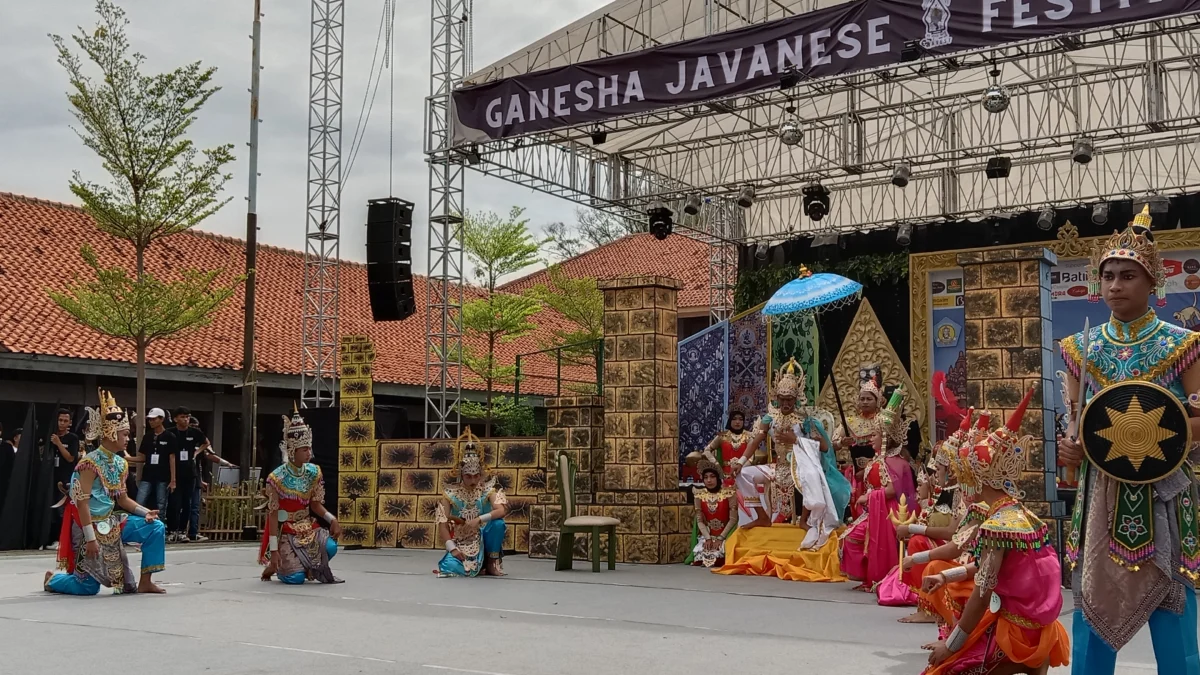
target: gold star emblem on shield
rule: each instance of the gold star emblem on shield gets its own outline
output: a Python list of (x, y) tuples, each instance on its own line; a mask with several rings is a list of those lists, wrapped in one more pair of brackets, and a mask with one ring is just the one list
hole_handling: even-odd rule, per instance
[(1136, 394), (1132, 397), (1124, 412), (1105, 406), (1110, 426), (1095, 433), (1111, 443), (1105, 462), (1109, 462), (1123, 457), (1129, 461), (1135, 471), (1140, 471), (1143, 462), (1149, 457), (1166, 462), (1167, 458), (1161, 447), (1161, 443), (1177, 436), (1178, 432), (1160, 427), (1161, 420), (1166, 410), (1164, 405), (1146, 412)]

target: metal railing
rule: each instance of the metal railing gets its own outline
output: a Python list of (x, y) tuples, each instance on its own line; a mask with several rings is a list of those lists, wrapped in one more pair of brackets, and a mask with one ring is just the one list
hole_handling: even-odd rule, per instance
[(214, 541), (241, 541), (246, 527), (255, 527), (257, 532), (261, 533), (265, 524), (266, 508), (258, 508), (266, 503), (262, 480), (249, 480), (233, 485), (214, 484), (202, 496), (200, 533)]
[(515, 361), (516, 377), (513, 398), (519, 401), (522, 394), (548, 396), (603, 395), (603, 340), (592, 340), (517, 355)]

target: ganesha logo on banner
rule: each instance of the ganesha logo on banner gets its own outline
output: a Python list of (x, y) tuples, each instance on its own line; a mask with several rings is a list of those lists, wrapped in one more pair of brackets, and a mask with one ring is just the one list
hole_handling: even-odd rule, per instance
[(951, 44), (953, 40), (949, 33), (949, 25), (951, 17), (950, 8), (950, 0), (922, 0), (923, 20), (925, 27), (925, 36), (920, 42), (921, 46), (926, 49), (941, 47)]

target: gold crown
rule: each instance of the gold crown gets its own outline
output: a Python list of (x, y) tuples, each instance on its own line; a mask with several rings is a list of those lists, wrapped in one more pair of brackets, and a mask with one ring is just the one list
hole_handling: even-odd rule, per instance
[(874, 380), (875, 379), (866, 379), (860, 388), (860, 393), (865, 392), (872, 394), (878, 403), (883, 403), (883, 394)]
[(286, 456), (290, 461), (298, 448), (311, 448), (313, 440), (312, 429), (299, 414), (298, 409), (294, 406), (293, 414), (290, 418), (284, 414), (283, 423), (284, 436), (283, 447)]
[(1018, 488), (1018, 481), (1026, 462), (1027, 450), (1032, 440), (1032, 436), (1019, 437), (1017, 433), (1026, 410), (1034, 392), (1034, 388), (1030, 388), (1016, 410), (1010, 414), (1007, 424), (994, 431), (984, 439), (977, 441), (971, 449), (967, 457), (971, 473), (977, 477), (979, 485), (1003, 491), (1016, 499), (1023, 499), (1024, 493)]
[(953, 456), (950, 467), (964, 495), (973, 495), (978, 493), (980, 488), (979, 476), (974, 472), (969, 460), (971, 452), (979, 439), (986, 437), (990, 423), (991, 413), (985, 410), (980, 412), (974, 427), (969, 428), (963, 435), (958, 444), (953, 450)]
[(124, 411), (118, 404), (114, 396), (108, 391), (101, 389), (98, 392), (100, 404), (96, 409), (86, 408), (88, 422), (85, 431), (86, 440), (93, 441), (100, 439), (116, 441), (118, 432), (123, 430), (128, 431), (130, 427), (129, 420)]
[(807, 401), (803, 391), (801, 383), (805, 375), (803, 369), (793, 357), (779, 369), (775, 382), (774, 391), (776, 398), (785, 397), (796, 397), (798, 405), (804, 405)]
[(1130, 260), (1141, 266), (1150, 276), (1154, 283), (1158, 307), (1166, 306), (1166, 271), (1150, 230), (1152, 220), (1147, 203), (1143, 209), (1127, 227), (1124, 231), (1116, 232), (1107, 240), (1095, 248), (1091, 257), (1088, 282), (1089, 300), (1096, 302), (1100, 297), (1100, 269), (1104, 262), (1114, 259)]
[(479, 475), (482, 471), (482, 461), (478, 449), (479, 440), (468, 426), (463, 433), (457, 439), (460, 449), (460, 458), (458, 464), (458, 470), (460, 477), (464, 475)]

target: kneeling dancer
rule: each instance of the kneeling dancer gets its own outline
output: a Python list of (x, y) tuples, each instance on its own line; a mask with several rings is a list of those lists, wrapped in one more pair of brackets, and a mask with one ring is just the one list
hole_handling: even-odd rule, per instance
[(477, 448), (478, 440), (468, 428), (465, 434), (467, 438), (457, 468), (459, 482), (446, 487), (438, 508), (436, 518), (439, 534), (446, 543), (446, 553), (439, 562), (437, 572), (439, 577), (476, 577), (482, 572), (492, 576), (504, 576), (501, 560), (505, 533), (505, 523), (503, 519), (507, 512), (507, 499), (495, 476), (484, 478), (481, 458)]

